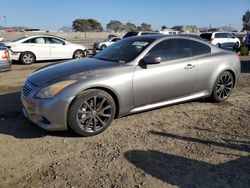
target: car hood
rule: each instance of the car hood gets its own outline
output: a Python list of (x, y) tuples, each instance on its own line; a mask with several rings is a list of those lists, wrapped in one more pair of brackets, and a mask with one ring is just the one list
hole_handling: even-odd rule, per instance
[(107, 61), (98, 60), (98, 59), (87, 58), (85, 59), (73, 60), (64, 62), (62, 63), (57, 63), (52, 65), (46, 66), (40, 69), (39, 69), (29, 76), (28, 81), (37, 86), (40, 86), (57, 79), (60, 79), (67, 76), (78, 73), (92, 70), (103, 69), (113, 67), (121, 66), (121, 64), (113, 62)]

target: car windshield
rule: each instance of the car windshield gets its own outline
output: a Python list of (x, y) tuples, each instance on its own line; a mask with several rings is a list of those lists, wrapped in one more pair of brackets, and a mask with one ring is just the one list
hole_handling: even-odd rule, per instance
[(119, 63), (126, 63), (131, 61), (136, 58), (139, 54), (151, 44), (155, 39), (151, 38), (136, 38), (138, 37), (130, 39), (132, 38), (122, 40), (114, 44), (103, 50), (93, 57), (93, 58), (101, 60), (111, 61)]
[(11, 41), (12, 42), (14, 42), (27, 38), (27, 36), (22, 36), (24, 37), (19, 37)]

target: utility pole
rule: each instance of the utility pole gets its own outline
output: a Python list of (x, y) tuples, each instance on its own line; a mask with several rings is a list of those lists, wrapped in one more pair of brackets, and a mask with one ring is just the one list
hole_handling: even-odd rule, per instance
[(233, 23), (230, 23), (229, 26), (229, 32), (231, 32)]
[(4, 16), (4, 27), (6, 28), (7, 27), (6, 16)]

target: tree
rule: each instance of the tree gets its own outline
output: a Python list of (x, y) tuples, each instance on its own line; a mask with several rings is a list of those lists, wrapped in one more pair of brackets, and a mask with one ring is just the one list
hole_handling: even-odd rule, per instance
[(243, 24), (243, 30), (248, 30), (249, 32), (250, 28), (250, 12), (248, 9), (243, 16), (242, 18)]
[(92, 19), (76, 19), (75, 21), (74, 19), (72, 26), (75, 31), (85, 32), (94, 31), (103, 31), (103, 29), (101, 25), (101, 23), (96, 20)]
[(151, 31), (152, 29), (151, 30), (151, 25), (149, 24), (143, 23), (137, 28), (140, 30), (147, 31)]
[(137, 29), (137, 26), (134, 24), (130, 22), (126, 23), (123, 27), (124, 30), (128, 31), (132, 31)]
[(168, 29), (164, 24), (161, 28), (163, 30)]
[(112, 20), (107, 24), (106, 28), (109, 30), (112, 30), (116, 32), (119, 31), (121, 31), (123, 29), (123, 25), (120, 21), (116, 20)]

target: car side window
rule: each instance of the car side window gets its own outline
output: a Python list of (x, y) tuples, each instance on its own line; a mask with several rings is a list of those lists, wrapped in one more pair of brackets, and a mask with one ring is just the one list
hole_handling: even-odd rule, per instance
[(221, 33), (221, 38), (228, 38), (228, 37), (227, 33)]
[(41, 44), (45, 44), (46, 43), (44, 38), (42, 37), (36, 37), (38, 38), (33, 38), (25, 41), (22, 43), (30, 43)]
[(54, 38), (49, 37), (47, 38), (50, 44), (62, 44), (64, 41)]
[(220, 33), (216, 33), (215, 36), (215, 38), (221, 38)]
[(192, 54), (191, 48), (191, 44), (189, 40), (183, 39), (170, 39), (162, 42), (161, 42), (155, 46), (148, 52), (147, 56), (161, 57), (162, 59), (162, 61), (166, 61), (171, 60), (185, 58), (190, 57)]
[(211, 53), (211, 48), (207, 45), (206, 44), (195, 41), (190, 41), (192, 50), (192, 56), (195, 56), (205, 54)]
[(235, 36), (231, 33), (227, 33), (227, 37), (230, 38), (235, 38)]

